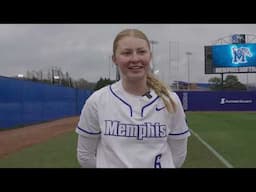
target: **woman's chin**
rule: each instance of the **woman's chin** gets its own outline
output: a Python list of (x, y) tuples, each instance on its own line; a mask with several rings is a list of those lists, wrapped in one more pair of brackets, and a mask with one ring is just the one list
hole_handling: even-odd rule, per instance
[(144, 72), (142, 73), (131, 73), (127, 75), (128, 79), (133, 80), (141, 80), (145, 78), (145, 73)]

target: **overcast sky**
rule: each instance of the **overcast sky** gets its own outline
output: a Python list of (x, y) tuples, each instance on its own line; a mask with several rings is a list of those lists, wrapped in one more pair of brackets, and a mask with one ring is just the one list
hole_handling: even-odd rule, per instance
[[(46, 74), (48, 70), (55, 66), (60, 67), (63, 72), (68, 72), (72, 78), (76, 79), (83, 78), (90, 82), (94, 82), (98, 81), (100, 77), (115, 79), (115, 68), (110, 59), (112, 52), (112, 44), (115, 37), (118, 32), (126, 28), (137, 28), (143, 30), (149, 39), (159, 42), (153, 46), (154, 59), (153, 60), (154, 67), (159, 70), (158, 74), (160, 79), (166, 82), (171, 82), (174, 80), (188, 81), (188, 59), (190, 64), (190, 82), (208, 82), (208, 79), (214, 76), (220, 77), (220, 75), (208, 75), (204, 74), (204, 46), (214, 44), (218, 39), (227, 37), (233, 34), (256, 34), (256, 24), (0, 24), (0, 76), (16, 76), (20, 74), (26, 75), (26, 71), (41, 70)], [(240, 74), (239, 79), (243, 82), (256, 83), (256, 74), (252, 74)], [(190, 52), (193, 54), (188, 58), (185, 52)]]

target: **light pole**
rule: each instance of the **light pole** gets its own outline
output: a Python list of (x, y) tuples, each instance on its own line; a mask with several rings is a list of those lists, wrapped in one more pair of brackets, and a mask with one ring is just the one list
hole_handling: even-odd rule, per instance
[(152, 55), (152, 69), (151, 69), (153, 73), (155, 72), (155, 68), (154, 59), (154, 44), (158, 44), (158, 41), (151, 40), (149, 41), (151, 45)]
[(186, 52), (187, 57), (188, 61), (188, 68), (186, 69), (188, 69), (187, 73), (188, 77), (188, 84), (187, 88), (189, 91), (190, 87), (189, 89), (190, 85), (190, 58), (189, 58), (192, 54), (192, 52)]

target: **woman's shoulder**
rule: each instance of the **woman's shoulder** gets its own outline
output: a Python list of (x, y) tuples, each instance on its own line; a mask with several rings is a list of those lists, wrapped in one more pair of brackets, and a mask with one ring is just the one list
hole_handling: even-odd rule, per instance
[(169, 90), (168, 91), (170, 96), (173, 97), (178, 97), (177, 93), (175, 91)]
[(176, 103), (179, 102), (180, 99), (178, 95), (175, 91), (170, 90), (168, 91), (170, 96)]

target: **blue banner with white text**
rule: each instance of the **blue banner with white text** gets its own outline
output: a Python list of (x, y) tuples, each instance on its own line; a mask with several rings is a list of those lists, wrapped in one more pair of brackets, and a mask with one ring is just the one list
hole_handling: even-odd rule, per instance
[(187, 111), (256, 111), (256, 92), (254, 91), (179, 91), (177, 93), (180, 98), (183, 105), (184, 110)]

